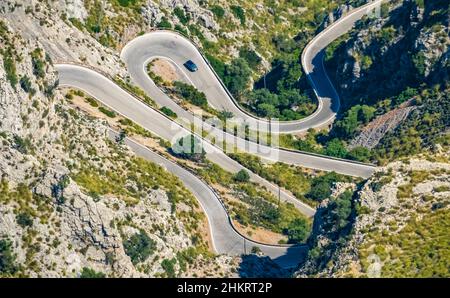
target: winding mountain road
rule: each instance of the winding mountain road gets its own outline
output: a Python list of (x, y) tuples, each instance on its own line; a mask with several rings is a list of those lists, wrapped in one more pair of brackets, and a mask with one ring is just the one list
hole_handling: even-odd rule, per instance
[[(242, 109), (233, 97), (227, 90), (202, 53), (190, 40), (173, 31), (158, 30), (138, 37), (129, 42), (122, 50), (121, 57), (126, 64), (132, 80), (160, 105), (169, 107), (181, 117), (192, 120), (193, 114), (183, 109), (158, 88), (148, 75), (146, 69), (148, 62), (156, 58), (164, 58), (170, 61), (187, 80), (206, 95), (209, 105), (218, 110), (224, 110), (232, 112), (237, 119), (244, 119), (251, 129), (255, 129), (268, 125), (268, 121), (250, 114)], [(351, 29), (355, 22), (379, 5), (383, 0), (376, 0), (355, 9), (326, 28), (310, 41), (302, 53), (302, 66), (311, 82), (318, 100), (318, 108), (313, 114), (303, 119), (292, 121), (271, 121), (271, 125), (277, 125), (280, 133), (294, 133), (303, 132), (311, 128), (321, 127), (333, 121), (339, 108), (339, 96), (328, 77), (323, 64), (323, 51), (331, 42)], [(183, 64), (188, 60), (192, 60), (198, 65), (198, 70), (194, 73), (187, 71)]]
[[(305, 246), (287, 246), (267, 245), (255, 243), (236, 232), (229, 220), (228, 215), (219, 198), (206, 184), (193, 174), (128, 138), (125, 142), (139, 155), (152, 161), (164, 165), (167, 170), (178, 176), (193, 193), (200, 202), (208, 218), (214, 248), (218, 253), (239, 254), (244, 253), (244, 241), (248, 241), (246, 252), (253, 246), (258, 246), (266, 254), (283, 267), (294, 267), (304, 255)], [(101, 74), (88, 68), (69, 64), (55, 65), (59, 73), (60, 85), (81, 89), (112, 109), (162, 138), (173, 141), (183, 136), (190, 134), (190, 130), (143, 103)], [(308, 118), (293, 122), (279, 123), (281, 132), (296, 132), (323, 125), (333, 119), (339, 107), (339, 98), (323, 67), (323, 50), (330, 42), (350, 29), (356, 21), (382, 1), (378, 0), (356, 9), (327, 28), (308, 44), (302, 55), (302, 63), (319, 101), (319, 109)], [(180, 67), (184, 61), (193, 57), (201, 58), (201, 54), (189, 41), (174, 33), (165, 31), (151, 33), (137, 38), (124, 48), (122, 55), (134, 82), (139, 86), (160, 105), (170, 107), (181, 117), (193, 122), (200, 121), (177, 105), (152, 82), (145, 72), (145, 64), (155, 57), (160, 56), (172, 60)], [(200, 120), (202, 126), (210, 130), (213, 135), (234, 143), (239, 149), (251, 152), (266, 159), (327, 171), (335, 171), (343, 174), (368, 178), (374, 170), (374, 166), (370, 165), (294, 151), (285, 150), (243, 140), (223, 132)], [(225, 89), (205, 60), (194, 60), (201, 69), (194, 74), (186, 74), (196, 87), (207, 95), (209, 103), (215, 108), (229, 110), (238, 115), (249, 118), (249, 122), (263, 124), (264, 120), (253, 118), (238, 107)], [(201, 139), (209, 160), (232, 172), (236, 172), (244, 168), (208, 140)], [(311, 216), (315, 213), (314, 209), (296, 199), (287, 192), (281, 191), (281, 200), (291, 203), (306, 215)], [(250, 171), (251, 180), (264, 186), (271, 192), (278, 194), (278, 187)]]

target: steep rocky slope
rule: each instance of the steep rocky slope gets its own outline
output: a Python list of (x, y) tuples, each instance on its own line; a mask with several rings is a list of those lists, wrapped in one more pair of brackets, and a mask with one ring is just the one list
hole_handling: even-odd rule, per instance
[[(432, 144), (445, 142), (449, 123), (448, 116), (449, 62), (450, 28), (449, 7), (447, 1), (423, 1), (408, 0), (404, 1), (385, 1), (378, 10), (359, 21), (353, 30), (333, 42), (326, 50), (326, 66), (340, 94), (341, 100), (341, 109), (330, 133), (319, 142), (328, 147), (330, 142), (337, 137), (341, 142), (341, 150), (350, 149), (356, 154), (348, 154), (348, 158), (352, 158), (384, 164), (401, 156), (406, 156), (428, 150)], [(338, 155), (340, 150), (334, 150)]]
[(446, 149), (438, 148), (432, 154), (416, 156), (407, 160), (394, 162), (378, 170), (376, 174), (362, 185), (353, 193), (349, 191), (348, 196), (336, 195), (322, 205), (316, 216), (315, 235), (310, 241), (311, 249), (308, 261), (301, 265), (296, 276), (347, 277), (449, 277), (450, 252), (447, 244), (448, 240), (450, 213), (449, 207), (450, 197), (450, 151), (448, 147)]
[(404, 1), (389, 1), (381, 6), (380, 15), (367, 18), (359, 22), (353, 31), (346, 36), (346, 40), (342, 39), (330, 62), (342, 95), (344, 107), (349, 107), (357, 103), (371, 105), (392, 96), (397, 96), (408, 87), (413, 88), (424, 88), (420, 85), (448, 84), (449, 76), (449, 47), (450, 43), (449, 32), (449, 10), (447, 1), (423, 1), (408, 0)]

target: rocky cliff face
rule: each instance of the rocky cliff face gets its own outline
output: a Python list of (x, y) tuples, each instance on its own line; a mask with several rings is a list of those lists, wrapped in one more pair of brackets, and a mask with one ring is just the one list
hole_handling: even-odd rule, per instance
[[(337, 226), (327, 228), (323, 221), (319, 223), (309, 261), (302, 265), (297, 273), (299, 277), (309, 276), (334, 277), (406, 277), (450, 276), (445, 264), (448, 260), (448, 248), (445, 244), (448, 232), (450, 193), (450, 152), (437, 147), (434, 153), (418, 156), (406, 161), (392, 163), (378, 170), (354, 195), (354, 215), (351, 221), (351, 228), (336, 238)], [(326, 213), (334, 199), (321, 205), (320, 214), (327, 220)]]
[(444, 1), (407, 1), (391, 1), (383, 4), (380, 10), (380, 15), (368, 18), (359, 22), (347, 41), (338, 48), (330, 65), (330, 69), (335, 69), (335, 79), (338, 83), (343, 98), (346, 98), (343, 105), (348, 106), (357, 103), (372, 104), (391, 96), (396, 96), (407, 87), (418, 87), (424, 83), (430, 85), (448, 82), (448, 60), (450, 40), (449, 35), (449, 24), (448, 3)]

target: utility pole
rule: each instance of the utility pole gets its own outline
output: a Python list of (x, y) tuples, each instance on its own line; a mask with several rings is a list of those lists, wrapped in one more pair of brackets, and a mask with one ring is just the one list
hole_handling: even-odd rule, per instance
[(281, 193), (281, 189), (279, 184), (278, 186), (278, 208), (280, 208)]
[(267, 89), (266, 86), (266, 78), (267, 70), (265, 70), (264, 77), (263, 76), (264, 84), (264, 88)]
[(243, 238), (244, 242), (244, 255), (246, 255), (246, 238), (245, 237)]

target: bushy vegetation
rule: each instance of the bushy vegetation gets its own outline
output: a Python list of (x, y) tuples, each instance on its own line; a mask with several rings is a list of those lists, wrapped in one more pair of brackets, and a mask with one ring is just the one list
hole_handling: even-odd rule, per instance
[(352, 178), (337, 174), (333, 172), (329, 173), (320, 173), (315, 176), (308, 174), (306, 170), (298, 167), (288, 165), (280, 162), (268, 165), (264, 165), (260, 158), (246, 153), (238, 153), (236, 154), (230, 154), (230, 157), (236, 160), (243, 165), (257, 174), (285, 188), (293, 193), (300, 200), (310, 205), (314, 206), (324, 199), (329, 197), (331, 194), (331, 188), (335, 182), (347, 182), (352, 180)]
[(176, 7), (175, 7), (174, 11), (173, 11), (175, 15), (176, 15), (182, 24), (185, 25), (189, 22), (190, 18), (188, 14), (187, 16), (185, 12), (182, 8), (178, 6)]
[(29, 213), (23, 212), (21, 213), (20, 213), (16, 216), (16, 220), (20, 227), (21, 226), (22, 228), (31, 227), (33, 223), (33, 221), (32, 217)]
[(335, 136), (344, 137), (342, 138), (348, 139), (352, 137), (356, 134), (358, 127), (366, 124), (372, 120), (375, 116), (376, 108), (365, 105), (355, 105), (345, 112), (344, 117), (336, 122), (333, 132)]
[(20, 80), (20, 85), (23, 90), (31, 95), (33, 95), (37, 92), (36, 91), (33, 87), (32, 89), (32, 84), (29, 77), (27, 76), (22, 76)]
[(314, 205), (314, 202), (306, 200), (305, 194), (310, 190), (310, 182), (311, 176), (299, 168), (281, 163), (277, 163), (270, 165), (264, 165), (262, 161), (259, 157), (250, 154), (242, 153), (237, 153), (228, 155), (244, 166), (260, 176), (281, 186), (292, 192), (297, 198), (310, 204)]
[(206, 107), (208, 104), (206, 97), (206, 95), (202, 92), (198, 91), (194, 86), (184, 83), (180, 81), (176, 81), (175, 83), (174, 81), (174, 90), (176, 94), (180, 96), (184, 99), (193, 104), (200, 107)]
[(31, 141), (30, 137), (27, 137), (23, 138), (17, 135), (14, 135), (13, 137), (14, 143), (13, 147), (17, 150), (23, 154), (34, 154), (34, 147)]
[(168, 19), (166, 17), (162, 17), (160, 22), (158, 23), (157, 27), (160, 29), (172, 29), (173, 27), (172, 23), (170, 23)]
[(234, 175), (234, 180), (238, 182), (248, 182), (250, 180), (250, 176), (248, 172), (244, 169), (242, 169)]
[(262, 227), (271, 231), (288, 236), (288, 241), (292, 243), (303, 242), (310, 233), (310, 223), (295, 207), (290, 204), (280, 202), (273, 195), (256, 184), (251, 182), (239, 181), (235, 180), (235, 175), (224, 170), (215, 164), (207, 162), (205, 167), (198, 170), (199, 175), (210, 184), (217, 184), (231, 190), (240, 202), (224, 201), (228, 206), (231, 216), (243, 226)]
[(0, 53), (3, 57), (3, 67), (5, 71), (8, 80), (13, 88), (15, 89), (19, 79), (18, 79), (16, 67), (16, 59), (14, 55), (14, 47), (10, 39), (10, 33), (5, 23), (0, 19), (0, 40), (3, 44), (2, 48), (0, 49)]
[(143, 90), (135, 85), (131, 84), (129, 81), (125, 81), (120, 78), (120, 77), (116, 76), (114, 79), (115, 83), (116, 83), (124, 89), (136, 96), (143, 101), (143, 102), (152, 107), (157, 107), (156, 104), (153, 99), (148, 96)]
[(177, 156), (199, 162), (204, 160), (206, 153), (203, 147), (201, 140), (193, 135), (188, 135), (179, 139), (172, 145), (171, 152)]
[(225, 11), (223, 7), (219, 5), (214, 5), (210, 7), (210, 11), (212, 11), (215, 16), (220, 19), (224, 17), (225, 13)]
[(284, 147), (342, 158), (350, 159), (365, 162), (376, 162), (384, 163), (389, 160), (418, 153), (436, 143), (444, 145), (448, 144), (448, 138), (445, 133), (449, 116), (447, 112), (448, 92), (441, 86), (435, 86), (435, 88), (419, 91), (413, 88), (408, 88), (396, 96), (389, 99), (389, 104), (399, 105), (414, 97), (414, 102), (418, 106), (397, 129), (388, 133), (374, 149), (370, 150), (363, 147), (356, 147), (349, 150), (347, 146), (348, 141), (358, 133), (360, 128), (374, 118), (376, 113), (383, 113), (388, 111), (380, 106), (376, 109), (365, 105), (355, 105), (344, 113), (343, 117), (336, 121), (333, 129), (330, 133), (310, 131), (303, 139), (296, 139), (289, 135), (280, 135), (280, 145)]
[(162, 112), (166, 115), (172, 118), (177, 118), (177, 114), (174, 112), (169, 108), (165, 106), (164, 106), (159, 110)]
[(12, 244), (8, 239), (0, 239), (0, 277), (11, 277), (15, 275), (19, 270), (19, 268), (17, 264), (16, 263), (16, 256), (13, 251)]
[(450, 252), (446, 240), (448, 236), (448, 228), (450, 216), (448, 208), (441, 208), (433, 211), (429, 211), (420, 218), (416, 217), (411, 218), (401, 230), (395, 233), (389, 232), (382, 234), (378, 232), (371, 235), (371, 241), (374, 245), (367, 245), (361, 249), (361, 253), (360, 257), (364, 269), (367, 269), (368, 264), (365, 259), (370, 253), (376, 253), (380, 258), (383, 263), (381, 273), (381, 277), (419, 277), (423, 278), (436, 277), (449, 277)]
[(142, 1), (140, 0), (114, 0), (112, 1), (117, 1), (120, 5), (124, 7), (128, 7), (128, 6), (136, 4), (136, 3)]
[(311, 186), (310, 191), (305, 195), (309, 198), (315, 201), (321, 202), (323, 200), (330, 197), (332, 192), (332, 188), (333, 184), (339, 181), (346, 180), (342, 175), (337, 174), (334, 172), (330, 172), (318, 177), (314, 177), (311, 182)]
[[(328, 11), (330, 11), (344, 1), (321, 1), (317, 2), (299, 1), (285, 1), (269, 7), (273, 10), (272, 14), (262, 16), (246, 14), (249, 9), (254, 9), (251, 4), (245, 5), (241, 8), (233, 2), (230, 6), (231, 13), (241, 21), (241, 26), (245, 26), (247, 17), (251, 18), (255, 23), (271, 28), (262, 35), (260, 30), (256, 30), (255, 36), (250, 35), (251, 41), (255, 46), (255, 50), (250, 50), (245, 44), (240, 50), (239, 57), (225, 63), (217, 59), (218, 46), (208, 41), (203, 41), (206, 56), (227, 87), (244, 108), (260, 117), (277, 118), (284, 120), (300, 119), (312, 113), (316, 107), (316, 103), (305, 76), (301, 67), (300, 58), (301, 52), (308, 41), (314, 36)], [(226, 22), (225, 13), (221, 7), (214, 4), (209, 7), (215, 15), (217, 21), (227, 30), (238, 29)], [(265, 55), (270, 51), (271, 70), (263, 76), (258, 53)], [(305, 7), (306, 9), (300, 13), (301, 17), (294, 17), (299, 13), (287, 13), (298, 8)], [(219, 44), (225, 48), (231, 41), (219, 39)], [(251, 76), (255, 81), (254, 90), (251, 90), (250, 81)], [(282, 17), (289, 22), (289, 26), (283, 23)], [(362, 1), (351, 1), (356, 6)]]
[[(120, 197), (130, 204), (134, 203), (142, 197), (147, 195), (144, 189), (162, 189), (166, 191), (174, 207), (177, 203), (182, 201), (191, 206), (197, 206), (197, 201), (176, 176), (169, 173), (160, 166), (140, 158), (133, 158), (126, 164), (126, 168), (119, 172), (115, 171), (101, 171), (92, 167), (84, 166), (75, 173), (72, 178), (77, 182), (77, 184), (83, 187), (90, 196), (97, 197), (107, 194), (113, 194)], [(131, 188), (127, 187), (128, 178), (137, 184), (137, 188)], [(185, 215), (195, 217), (195, 214), (186, 213)]]
[(247, 62), (242, 58), (237, 58), (227, 65), (223, 66), (223, 76), (222, 74), (224, 84), (225, 84), (230, 92), (234, 95), (239, 98), (245, 91), (248, 87), (250, 80), (251, 70)]
[(32, 61), (33, 73), (37, 78), (39, 78), (43, 79), (45, 76), (45, 68), (46, 64), (43, 56), (43, 52), (41, 48), (36, 48), (31, 54)]
[(173, 259), (165, 259), (161, 262), (161, 266), (164, 270), (168, 278), (174, 278), (176, 277), (175, 266), (177, 262), (176, 258), (171, 258)]
[(401, 157), (416, 154), (435, 144), (440, 144), (448, 147), (450, 142), (450, 138), (447, 131), (450, 121), (450, 100), (449, 91), (437, 89), (427, 90), (423, 91), (421, 97), (422, 105), (414, 111), (411, 114), (405, 122), (395, 130), (387, 134), (375, 149), (375, 153), (378, 160), (382, 161), (392, 160)]
[[(401, 102), (394, 99), (400, 98), (409, 93), (410, 97), (405, 100), (411, 99), (415, 95), (411, 91), (416, 90), (420, 91), (431, 87), (436, 84), (448, 85), (448, 72), (445, 65), (441, 66), (439, 61), (427, 61), (423, 49), (418, 49), (416, 45), (417, 40), (421, 34), (434, 27), (440, 28), (446, 24), (446, 16), (450, 9), (445, 1), (422, 1), (422, 3), (416, 2), (404, 2), (400, 7), (389, 12), (389, 6), (393, 8), (392, 4), (385, 3), (381, 8), (381, 15), (385, 17), (390, 16), (380, 30), (369, 31), (365, 37), (365, 48), (354, 54), (354, 59), (361, 64), (361, 74), (358, 79), (352, 81), (351, 66), (344, 71), (342, 67), (345, 63), (344, 59), (348, 58), (348, 48), (358, 42), (360, 29), (366, 30), (374, 25), (378, 20), (366, 18), (356, 24), (356, 30), (352, 31), (345, 42), (341, 42), (333, 47), (333, 54), (328, 54), (328, 67), (338, 71), (330, 73), (339, 86), (347, 85), (339, 91), (345, 99), (342, 103), (342, 110), (346, 111), (356, 104), (371, 106), (381, 112), (397, 107)], [(423, 19), (415, 24), (409, 19), (411, 14), (420, 4), (425, 6)], [(426, 75), (426, 63), (431, 66), (430, 73)], [(350, 132), (354, 130), (351, 126), (355, 123), (348, 123)], [(347, 133), (345, 130), (340, 132)]]
[(13, 88), (15, 89), (18, 82), (18, 78), (16, 68), (15, 61), (12, 55), (10, 50), (6, 50), (8, 51), (3, 52), (3, 66), (6, 73), (6, 76), (10, 83)]
[(146, 260), (150, 256), (153, 254), (156, 248), (156, 242), (150, 238), (145, 232), (146, 231), (141, 230), (140, 232), (133, 235), (127, 239), (123, 241), (123, 246), (126, 254), (130, 257), (132, 263), (135, 265)]
[(107, 116), (111, 118), (115, 118), (116, 117), (116, 113), (113, 111), (102, 106), (101, 106), (98, 108), (100, 112), (101, 112)]
[(323, 131), (318, 132), (312, 129), (310, 129), (304, 138), (297, 138), (291, 135), (280, 135), (279, 141), (280, 147), (289, 148), (301, 151), (303, 151), (335, 157), (349, 159), (364, 162), (370, 162), (373, 158), (373, 152), (363, 147), (356, 146), (350, 150), (347, 148), (347, 144), (342, 137), (332, 132), (331, 133)]
[(234, 16), (240, 20), (241, 25), (245, 25), (246, 20), (245, 13), (244, 9), (240, 6), (234, 5), (230, 7), (230, 8)]
[(108, 1), (108, 9), (114, 13), (107, 13), (105, 9), (106, 5), (102, 0), (89, 0), (84, 2), (88, 14), (85, 20), (81, 21), (76, 18), (69, 18), (69, 21), (77, 28), (82, 31), (85, 30), (89, 33), (103, 45), (107, 47), (116, 47), (120, 44), (117, 41), (116, 34), (121, 35), (125, 32), (127, 27), (131, 24), (143, 29), (144, 28), (143, 19), (141, 13), (141, 8), (145, 1), (141, 0), (112, 0)]
[(105, 278), (106, 276), (104, 273), (100, 272), (96, 272), (96, 271), (92, 269), (87, 267), (83, 267), (82, 272), (81, 270), (80, 278)]
[(297, 218), (290, 222), (288, 226), (282, 232), (288, 236), (288, 242), (291, 243), (304, 243), (308, 239), (309, 233), (309, 226), (308, 222), (304, 219), (300, 218)]

